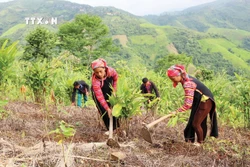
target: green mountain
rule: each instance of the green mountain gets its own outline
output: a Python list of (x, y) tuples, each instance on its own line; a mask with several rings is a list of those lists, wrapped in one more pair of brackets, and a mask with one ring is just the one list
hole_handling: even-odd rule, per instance
[[(25, 36), (38, 25), (26, 24), (25, 17), (39, 17), (48, 18), (57, 17), (58, 25), (45, 25), (50, 31), (57, 31), (58, 26), (63, 22), (72, 20), (76, 14), (85, 13), (97, 15), (101, 17), (106, 25), (108, 25), (110, 32), (115, 44), (120, 47), (120, 51), (107, 59), (114, 61), (123, 59), (128, 61), (132, 65), (136, 65), (140, 62), (145, 65), (153, 68), (156, 64), (157, 60), (171, 53), (182, 53), (193, 57), (193, 63), (197, 66), (202, 66), (216, 71), (225, 69), (228, 73), (233, 75), (233, 72), (245, 71), (250, 72), (250, 32), (244, 24), (250, 24), (250, 23), (232, 22), (229, 18), (224, 22), (226, 26), (221, 26), (222, 24), (215, 24), (216, 20), (222, 23), (222, 16), (226, 16), (229, 10), (236, 11), (241, 9), (229, 4), (234, 4), (238, 1), (234, 0), (229, 3), (222, 1), (218, 1), (184, 10), (180, 13), (170, 14), (166, 14), (159, 16), (151, 16), (139, 17), (122, 10), (111, 7), (92, 7), (88, 5), (78, 4), (60, 0), (37, 0), (33, 2), (32, 0), (18, 0), (5, 3), (0, 3), (0, 16), (2, 16), (0, 22), (0, 38), (9, 38), (12, 40), (20, 40), (21, 45), (25, 44)], [(230, 18), (238, 17), (247, 21), (247, 17), (241, 18), (239, 14), (234, 16), (230, 16)], [(245, 3), (239, 1), (238, 6)], [(244, 11), (247, 15), (250, 11)], [(219, 12), (217, 18), (215, 12)], [(213, 12), (209, 11), (209, 6)], [(202, 13), (207, 15), (203, 17)], [(198, 27), (207, 27), (201, 29)], [(239, 13), (244, 12), (242, 9)]]
[(250, 0), (217, 0), (217, 1), (189, 8), (180, 12), (170, 13), (163, 13), (161, 16), (151, 15), (143, 17), (154, 24), (161, 25), (168, 25), (188, 28), (204, 32), (211, 28), (217, 27), (217, 28), (240, 29), (250, 31), (250, 20), (249, 16), (250, 14)]

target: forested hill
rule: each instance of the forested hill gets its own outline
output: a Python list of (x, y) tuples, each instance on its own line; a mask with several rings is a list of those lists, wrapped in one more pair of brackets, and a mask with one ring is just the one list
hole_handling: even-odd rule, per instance
[[(111, 7), (92, 7), (88, 5), (78, 4), (60, 0), (15, 0), (10, 2), (0, 3), (0, 38), (7, 38), (13, 41), (18, 40), (20, 45), (25, 46), (25, 36), (37, 26), (25, 24), (25, 17), (42, 17), (46, 18), (57, 17), (58, 25), (43, 25), (51, 31), (57, 32), (58, 26), (66, 21), (73, 20), (76, 14), (90, 14), (100, 16), (109, 29), (114, 42), (120, 49), (118, 53), (113, 54), (109, 59), (111, 61), (124, 60), (128, 61), (130, 65), (137, 65), (139, 62), (152, 68), (157, 68), (160, 64), (156, 63), (160, 60), (167, 59), (168, 54), (183, 54), (192, 57), (192, 63), (196, 66), (200, 66), (217, 71), (226, 70), (228, 74), (233, 75), (233, 73), (243, 71), (250, 72), (250, 32), (246, 29), (250, 27), (244, 24), (250, 24), (248, 16), (250, 10), (245, 10), (249, 5), (248, 1), (235, 1), (225, 2), (220, 0), (215, 2), (187, 9), (178, 14), (167, 14), (159, 16), (143, 17), (139, 17), (122, 10)], [(233, 22), (234, 18), (239, 22)], [(222, 18), (228, 18), (223, 21)], [(162, 67), (163, 70), (168, 67)], [(151, 24), (148, 20), (153, 22)]]
[(250, 11), (250, 0), (217, 0), (217, 1), (189, 8), (180, 12), (170, 13), (165, 13), (159, 16), (154, 15), (144, 16), (147, 20), (154, 24), (163, 25), (167, 25), (183, 27), (192, 29), (204, 32), (213, 27), (221, 28), (240, 29), (250, 31), (250, 17), (249, 19)]
[(0, 14), (1, 18), (0, 25), (0, 35), (4, 32), (17, 24), (21, 24), (25, 23), (25, 18), (28, 17), (44, 17), (42, 18), (57, 17), (60, 24), (61, 23), (73, 19), (76, 14), (84, 13), (98, 15), (102, 17), (106, 15), (114, 15), (112, 14), (119, 15), (129, 16), (135, 17), (135, 16), (127, 12), (111, 7), (92, 7), (88, 5), (73, 3), (67, 1), (61, 0), (16, 0), (8, 2), (0, 3)]

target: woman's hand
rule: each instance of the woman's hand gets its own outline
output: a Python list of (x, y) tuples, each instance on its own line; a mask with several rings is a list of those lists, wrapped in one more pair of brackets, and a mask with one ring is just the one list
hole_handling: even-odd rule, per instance
[(174, 115), (178, 113), (177, 111), (172, 111), (174, 112), (170, 112), (170, 114)]
[(107, 110), (109, 118), (112, 116), (112, 110), (110, 109)]

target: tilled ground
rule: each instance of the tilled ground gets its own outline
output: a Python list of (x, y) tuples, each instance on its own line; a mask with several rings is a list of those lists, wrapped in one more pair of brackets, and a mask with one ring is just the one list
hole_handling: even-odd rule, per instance
[[(250, 131), (245, 129), (235, 129), (224, 126), (219, 126), (219, 139), (208, 138), (202, 146), (196, 146), (190, 143), (185, 143), (183, 139), (183, 130), (186, 124), (179, 124), (174, 127), (166, 127), (167, 120), (160, 123), (151, 130), (153, 140), (153, 144), (148, 143), (141, 137), (140, 132), (143, 123), (149, 123), (159, 117), (151, 117), (150, 114), (145, 114), (132, 118), (129, 122), (129, 131), (126, 136), (119, 130), (114, 137), (120, 144), (122, 148), (110, 148), (105, 143), (109, 137), (103, 133), (107, 131), (100, 120), (97, 110), (93, 107), (86, 108), (49, 106), (47, 109), (37, 104), (22, 102), (12, 102), (5, 107), (10, 115), (0, 121), (0, 167), (18, 167), (22, 166), (26, 167), (30, 166), (49, 167), (59, 166), (76, 167), (83, 167), (87, 166), (100, 167), (120, 166), (133, 167), (151, 167), (186, 166), (190, 167), (217, 166), (242, 166), (240, 167), (250, 166)], [(64, 140), (63, 145), (57, 142), (61, 139), (48, 133), (57, 128), (61, 120), (71, 125), (73, 125), (76, 131), (74, 137)], [(119, 161), (115, 161), (110, 157), (111, 153), (120, 151), (127, 157)]]

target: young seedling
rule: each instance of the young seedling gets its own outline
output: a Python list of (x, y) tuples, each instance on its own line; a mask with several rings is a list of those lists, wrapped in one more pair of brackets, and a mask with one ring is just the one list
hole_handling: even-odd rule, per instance
[(62, 120), (61, 122), (60, 120), (60, 124), (55, 130), (51, 130), (53, 131), (49, 132), (49, 134), (56, 134), (56, 138), (60, 139), (59, 140), (58, 143), (62, 145), (62, 149), (63, 153), (64, 163), (65, 167), (67, 167), (66, 163), (66, 159), (64, 147), (64, 140), (66, 139), (74, 136), (76, 131), (75, 130), (72, 125), (67, 124), (67, 123)]

